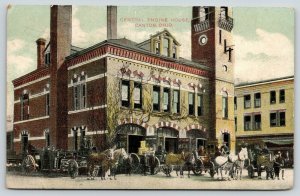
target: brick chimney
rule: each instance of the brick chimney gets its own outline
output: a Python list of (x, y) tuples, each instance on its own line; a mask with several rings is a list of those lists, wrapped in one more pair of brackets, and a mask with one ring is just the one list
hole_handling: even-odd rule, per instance
[(68, 147), (68, 120), (67, 116), (68, 114), (67, 101), (66, 97), (68, 93), (67, 88), (67, 76), (68, 74), (66, 65), (64, 67), (65, 58), (70, 55), (71, 51), (72, 31), (72, 6), (53, 5), (55, 6), (51, 6), (50, 29), (50, 49), (51, 53), (50, 60), (51, 63), (50, 68), (50, 138), (51, 144), (57, 148), (66, 150)]
[(38, 38), (40, 39), (36, 40), (37, 48), (37, 69), (38, 69), (42, 68), (45, 64), (44, 57), (44, 52), (45, 48), (46, 40), (42, 38)]
[(107, 39), (117, 39), (117, 6), (107, 6)]

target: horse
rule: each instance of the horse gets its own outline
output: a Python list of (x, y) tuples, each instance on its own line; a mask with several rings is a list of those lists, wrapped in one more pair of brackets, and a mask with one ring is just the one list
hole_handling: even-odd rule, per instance
[(234, 167), (233, 171), (236, 175), (236, 179), (238, 179), (238, 177), (241, 181), (242, 171), (244, 169), (245, 161), (246, 160), (248, 159), (248, 151), (246, 147), (245, 148), (241, 148), (241, 150), (238, 154), (237, 156), (237, 160), (234, 162), (234, 166), (232, 167)]
[(183, 167), (186, 166), (188, 171), (188, 177), (190, 177), (190, 171), (195, 162), (195, 159), (193, 153), (187, 152), (183, 152), (179, 154), (168, 153), (165, 158), (165, 163), (166, 167), (164, 169), (165, 174), (170, 177), (172, 175), (170, 174), (174, 165), (176, 173), (177, 177), (178, 175), (178, 169), (180, 172), (180, 177), (183, 177)]
[[(225, 175), (228, 171), (228, 175), (227, 179), (230, 180), (230, 175), (232, 175), (233, 177), (234, 171), (234, 167), (241, 166), (241, 164), (243, 164), (242, 160), (245, 161), (245, 159), (248, 159), (248, 153), (247, 148), (242, 148), (238, 155), (230, 154), (226, 156), (217, 156), (214, 161), (215, 166), (216, 166), (217, 173), (219, 176), (219, 172), (220, 170), (221, 179), (224, 180), (222, 171), (225, 170)], [(241, 162), (237, 162), (235, 161), (239, 161), (240, 158)], [(240, 174), (241, 176), (241, 173)]]
[[(99, 169), (103, 168), (102, 167), (102, 163), (105, 161), (112, 159), (114, 150), (112, 149), (108, 149), (104, 151), (99, 153), (100, 152), (93, 152), (89, 155), (87, 157), (87, 171), (88, 169), (87, 175), (88, 175), (87, 179), (90, 180), (94, 180), (94, 177), (98, 175)], [(101, 177), (102, 179), (102, 176)]]
[(126, 160), (130, 158), (128, 154), (126, 152), (124, 148), (121, 148), (114, 151), (113, 150), (113, 155), (111, 158), (107, 159), (102, 162), (101, 173), (101, 179), (106, 179), (106, 175), (107, 177), (109, 173), (110, 179), (111, 181), (112, 179), (112, 175), (115, 181), (116, 179), (116, 175), (119, 164), (121, 160)]

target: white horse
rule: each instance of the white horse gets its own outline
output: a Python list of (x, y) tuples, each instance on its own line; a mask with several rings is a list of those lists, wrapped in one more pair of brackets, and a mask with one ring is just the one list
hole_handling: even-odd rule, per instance
[(239, 152), (237, 156), (237, 160), (234, 163), (234, 167), (233, 171), (236, 176), (236, 180), (237, 179), (239, 178), (241, 181), (242, 171), (244, 168), (244, 163), (247, 158), (248, 160), (248, 152), (246, 147), (244, 148), (242, 148), (240, 152)]
[[(238, 167), (239, 167), (243, 164), (244, 164), (245, 159), (248, 159), (248, 153), (247, 148), (242, 148), (238, 155), (232, 154), (227, 155), (229, 156), (217, 156), (214, 161), (215, 166), (217, 171), (218, 177), (219, 179), (219, 171), (220, 173), (222, 181), (223, 179), (223, 170), (225, 170), (225, 175), (226, 175), (228, 171), (228, 175), (227, 179), (229, 180), (231, 179), (230, 177), (234, 175), (236, 170), (234, 169)], [(241, 176), (241, 173), (240, 174)], [(225, 179), (226, 181), (226, 178)]]

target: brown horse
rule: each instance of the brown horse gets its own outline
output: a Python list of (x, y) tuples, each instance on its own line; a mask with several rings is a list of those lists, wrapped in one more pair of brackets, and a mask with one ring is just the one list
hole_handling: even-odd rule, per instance
[[(91, 153), (87, 158), (87, 162), (88, 178), (87, 178), (88, 180), (92, 179), (93, 180), (95, 176), (97, 176), (100, 168), (102, 173), (103, 169), (106, 169), (106, 166), (110, 159), (112, 159), (113, 155), (113, 149), (108, 149), (104, 151), (99, 153), (95, 152), (96, 153)], [(102, 176), (104, 175), (101, 175), (101, 179), (103, 179)]]
[(166, 155), (165, 162), (165, 167), (163, 168), (165, 173), (167, 176), (171, 176), (170, 174), (173, 169), (174, 166), (176, 173), (177, 177), (178, 175), (178, 169), (180, 172), (180, 177), (183, 177), (183, 167), (186, 166), (188, 171), (188, 177), (190, 177), (190, 170), (191, 170), (194, 163), (195, 163), (195, 159), (193, 153), (187, 152), (183, 152), (179, 154), (176, 154), (170, 153)]

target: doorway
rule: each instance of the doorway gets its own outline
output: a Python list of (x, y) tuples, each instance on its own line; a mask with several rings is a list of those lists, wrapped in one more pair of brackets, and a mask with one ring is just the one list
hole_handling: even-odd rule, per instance
[(165, 149), (167, 153), (178, 153), (178, 139), (176, 138), (165, 138)]
[(138, 149), (140, 148), (140, 142), (146, 139), (145, 138), (144, 136), (136, 135), (128, 135), (128, 153), (138, 153)]

